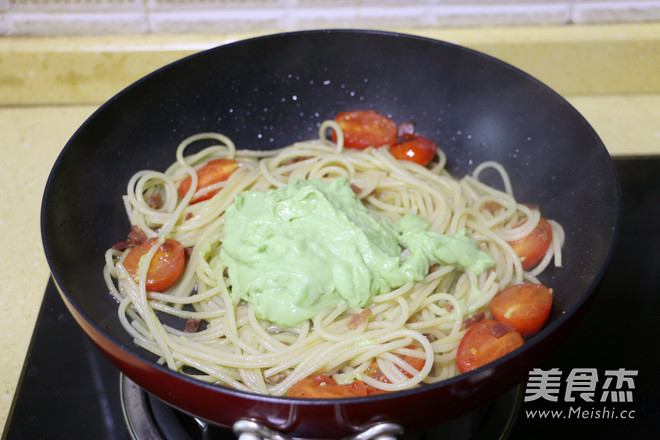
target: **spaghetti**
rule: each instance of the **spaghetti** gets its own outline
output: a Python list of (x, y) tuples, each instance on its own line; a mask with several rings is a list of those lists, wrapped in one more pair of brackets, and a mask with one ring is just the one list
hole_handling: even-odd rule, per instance
[[(122, 324), (140, 346), (158, 356), (162, 364), (203, 381), (261, 394), (284, 395), (292, 385), (319, 371), (341, 384), (360, 379), (368, 386), (381, 391), (396, 391), (443, 380), (457, 374), (456, 351), (466, 330), (464, 322), (480, 313), (489, 316), (488, 303), (504, 287), (528, 281), (538, 283), (537, 276), (552, 262), (561, 265), (562, 227), (552, 220), (553, 242), (540, 264), (526, 272), (509, 242), (529, 235), (541, 219), (539, 211), (515, 201), (506, 171), (497, 163), (485, 162), (470, 175), (457, 180), (445, 170), (446, 159), (442, 150), (428, 167), (393, 158), (386, 149), (370, 148), (363, 150), (344, 150), (340, 127), (332, 120), (321, 124), (318, 138), (271, 151), (238, 150), (227, 136), (207, 132), (187, 138), (176, 150), (176, 161), (164, 172), (141, 170), (129, 180), (124, 202), (130, 223), (158, 242), (172, 238), (191, 250), (183, 273), (176, 283), (161, 293), (148, 291), (145, 282), (149, 265), (141, 260), (136, 277), (130, 276), (123, 264), (128, 250), (108, 249), (104, 276), (111, 294), (119, 302), (118, 313)], [(284, 327), (258, 318), (253, 305), (232, 296), (231, 281), (220, 257), (225, 212), (239, 194), (246, 191), (266, 192), (298, 180), (347, 178), (362, 203), (374, 216), (395, 223), (408, 213), (427, 220), (432, 231), (452, 236), (464, 231), (496, 262), (495, 267), (478, 275), (449, 265), (433, 265), (422, 282), (409, 282), (391, 291), (375, 296), (365, 308), (352, 308), (345, 304), (323, 311), (296, 327)], [(197, 170), (208, 161), (219, 158), (234, 159), (239, 165), (227, 180), (198, 190)], [(498, 190), (479, 182), (479, 174), (488, 167), (500, 173), (506, 191)], [(185, 156), (186, 149), (195, 142), (210, 139), (216, 144)], [(178, 187), (185, 178), (191, 179), (191, 191), (180, 197)], [(192, 198), (211, 191), (218, 193), (203, 202), (190, 204)], [(325, 132), (331, 129), (338, 134), (336, 143), (326, 138)], [(159, 247), (155, 244), (143, 258), (148, 263)], [(184, 331), (185, 324), (200, 323), (196, 332)], [(407, 355), (418, 360), (419, 370), (404, 360)], [(371, 371), (376, 365), (386, 380), (375, 378)]]

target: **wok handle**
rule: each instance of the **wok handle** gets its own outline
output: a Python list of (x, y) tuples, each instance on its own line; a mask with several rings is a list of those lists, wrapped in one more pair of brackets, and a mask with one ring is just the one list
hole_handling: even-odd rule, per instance
[[(238, 440), (291, 440), (291, 438), (263, 425), (255, 420), (249, 419), (240, 419), (234, 423), (233, 428), (234, 433), (238, 436)], [(403, 429), (399, 424), (383, 422), (372, 426), (359, 433), (344, 439), (345, 440), (396, 440), (398, 435), (403, 434)]]

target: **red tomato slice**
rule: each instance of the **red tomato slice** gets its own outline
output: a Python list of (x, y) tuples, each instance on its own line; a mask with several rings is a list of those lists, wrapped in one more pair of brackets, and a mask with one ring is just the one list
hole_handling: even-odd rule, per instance
[(524, 343), (522, 336), (516, 330), (504, 323), (493, 320), (485, 320), (474, 324), (464, 335), (459, 345), (457, 353), (457, 365), (459, 370), (464, 373), (484, 365), (501, 357), (519, 347)]
[[(405, 362), (418, 371), (420, 371), (424, 367), (425, 363), (425, 359), (410, 355), (397, 355), (405, 361)], [(421, 347), (414, 345), (409, 345), (404, 348), (422, 351)], [(408, 378), (413, 376), (405, 370), (399, 367), (399, 370), (403, 372)]]
[[(355, 111), (341, 112), (336, 115), (335, 121), (342, 129), (344, 137), (344, 147), (349, 148), (362, 150), (372, 146), (377, 147), (385, 145), (392, 145), (396, 142), (397, 132), (398, 132), (396, 124), (391, 120), (384, 116), (379, 114), (373, 110), (368, 110), (364, 111)], [(333, 142), (337, 141), (336, 133), (333, 130), (332, 135)]]
[[(385, 383), (390, 383), (386, 376), (382, 372), (378, 366), (378, 364), (375, 359), (365, 371), (365, 374), (375, 379)], [(419, 372), (424, 367), (425, 363), (425, 359), (409, 355), (396, 355)], [(405, 347), (407, 349), (417, 350), (422, 351), (421, 347), (412, 344)], [(409, 372), (399, 366), (398, 369), (409, 378), (413, 376)]]
[(389, 150), (394, 157), (400, 160), (405, 160), (414, 162), (423, 166), (426, 166), (435, 157), (437, 150), (437, 145), (432, 141), (425, 137), (417, 135), (407, 135), (405, 141), (391, 146)]
[(339, 384), (332, 378), (323, 374), (317, 374), (301, 380), (292, 385), (287, 392), (287, 397), (326, 399), (354, 397), (367, 396), (367, 390), (363, 381), (355, 380), (349, 384)]
[(522, 283), (505, 288), (494, 296), (490, 304), (490, 308), (496, 320), (506, 323), (514, 328), (524, 336), (530, 335), (540, 330), (545, 323), (550, 313), (553, 300), (552, 290), (542, 284)]
[[(179, 278), (183, 272), (185, 264), (185, 251), (183, 245), (179, 242), (173, 239), (166, 239), (154, 254), (147, 272), (146, 287), (148, 291), (162, 292), (173, 285)], [(124, 260), (123, 265), (129, 273), (137, 282), (138, 266), (141, 257), (147, 253), (156, 242), (157, 238), (151, 238), (144, 243), (131, 249)]]
[(366, 375), (374, 379), (382, 382), (389, 383), (389, 381), (384, 375), (384, 374), (379, 367), (377, 362), (374, 358), (369, 366), (365, 371)]
[[(364, 374), (378, 381), (385, 383), (391, 383), (379, 367), (377, 361), (374, 359), (366, 370)], [(419, 371), (424, 367), (425, 359), (409, 355), (397, 355), (412, 367)], [(381, 394), (390, 392), (373, 387), (366, 384), (368, 395)], [(399, 366), (398, 369), (406, 376), (410, 378), (412, 376), (409, 372)], [(419, 350), (421, 351), (421, 347), (414, 345), (409, 345), (404, 348)]]
[(521, 260), (521, 264), (524, 270), (529, 270), (536, 266), (541, 261), (548, 249), (552, 241), (553, 234), (551, 225), (546, 219), (541, 218), (535, 229), (528, 235), (518, 240), (509, 243), (513, 248), (516, 253)]
[[(238, 168), (238, 163), (230, 159), (216, 159), (210, 161), (197, 171), (198, 181), (198, 190), (219, 182), (227, 180), (232, 173)], [(182, 198), (186, 195), (190, 188), (192, 181), (191, 177), (187, 176), (179, 185), (179, 192)], [(198, 197), (191, 199), (190, 204), (194, 204), (212, 198), (219, 190), (208, 192)]]

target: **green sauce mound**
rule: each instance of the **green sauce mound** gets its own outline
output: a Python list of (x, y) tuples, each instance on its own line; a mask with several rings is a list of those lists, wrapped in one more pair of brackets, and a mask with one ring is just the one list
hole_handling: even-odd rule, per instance
[(282, 326), (296, 326), (327, 308), (334, 308), (346, 301), (352, 307), (366, 307), (374, 295), (388, 292), (410, 281), (422, 281), (433, 263), (452, 265), (462, 270), (471, 269), (478, 274), (494, 265), (490, 256), (479, 250), (475, 242), (463, 233), (453, 238), (429, 230), (429, 224), (419, 217), (408, 215), (395, 225), (372, 215), (356, 196), (346, 179), (339, 178), (327, 183), (316, 180), (298, 180), (288, 185), (265, 193), (250, 191), (240, 194), (226, 212), (220, 257), (227, 270), (232, 286), (232, 296), (253, 303), (259, 317)]

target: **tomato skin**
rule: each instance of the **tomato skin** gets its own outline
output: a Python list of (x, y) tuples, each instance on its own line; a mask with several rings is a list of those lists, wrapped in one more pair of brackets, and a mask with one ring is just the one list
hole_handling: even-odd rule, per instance
[[(373, 360), (369, 367), (365, 370), (365, 374), (375, 379), (385, 383), (390, 383), (386, 376), (381, 371), (376, 360)], [(404, 360), (405, 362), (418, 371), (419, 371), (425, 366), (425, 359), (410, 355), (398, 354), (397, 356)], [(416, 345), (410, 344), (403, 348), (422, 351), (422, 348)], [(412, 375), (407, 371), (401, 367), (397, 367), (406, 377), (410, 378)]]
[(529, 270), (533, 268), (542, 260), (552, 241), (553, 234), (551, 225), (545, 218), (541, 218), (538, 224), (530, 234), (521, 239), (510, 242), (509, 243), (521, 260), (521, 265), (524, 270)]
[[(421, 371), (425, 364), (425, 359), (409, 355), (400, 355), (404, 361), (418, 371)], [(421, 351), (421, 348), (412, 345), (405, 348), (418, 349)], [(413, 377), (406, 371), (401, 369), (407, 377)]]
[[(238, 168), (238, 163), (230, 159), (216, 159), (210, 161), (197, 171), (198, 181), (198, 190), (219, 182), (227, 180), (232, 173)], [(192, 178), (188, 176), (179, 184), (179, 191), (181, 198), (185, 197), (191, 186), (192, 182)], [(220, 191), (216, 190), (204, 194), (198, 197), (191, 199), (190, 204), (194, 204), (211, 198)]]
[[(492, 320), (484, 320), (473, 325), (464, 335), (458, 347), (456, 362), (459, 370), (463, 373), (470, 371), (493, 361), (499, 358), (521, 346), (524, 342), (523, 338), (517, 331), (506, 324)], [(503, 328), (504, 334), (498, 335)]]
[[(384, 116), (379, 114), (373, 110), (359, 111), (338, 112), (334, 120), (342, 129), (344, 140), (344, 147), (348, 148), (361, 150), (371, 147), (380, 147), (386, 145), (390, 145), (395, 144), (398, 130), (395, 123), (391, 120)], [(335, 131), (332, 131), (332, 138), (335, 143), (338, 139)]]
[[(147, 279), (145, 282), (147, 291), (162, 292), (173, 285), (179, 278), (183, 272), (185, 265), (185, 250), (182, 244), (176, 240), (172, 239), (166, 239), (160, 246), (153, 257), (147, 272)], [(147, 253), (156, 242), (157, 238), (151, 238), (144, 243), (131, 249), (128, 253), (123, 261), (123, 265), (128, 272), (137, 282), (138, 268), (140, 258)]]
[(335, 380), (328, 376), (323, 374), (316, 374), (301, 380), (292, 385), (287, 392), (287, 397), (325, 399), (356, 397), (367, 396), (367, 389), (363, 381), (355, 380), (349, 384), (338, 384)]
[[(312, 398), (322, 399), (334, 398), (356, 397), (388, 393), (390, 392), (373, 387), (366, 384), (360, 380), (354, 380), (349, 384), (339, 384), (332, 378), (324, 374), (316, 374), (301, 380), (292, 385), (287, 392), (287, 397)], [(364, 374), (385, 383), (390, 383), (389, 381), (378, 367), (378, 363), (374, 360), (367, 369)], [(409, 355), (398, 355), (403, 360), (417, 370), (421, 370), (425, 363), (424, 359)], [(421, 350), (421, 347), (411, 344), (404, 348)], [(399, 367), (400, 371), (408, 377), (411, 377), (410, 373)]]
[(425, 166), (436, 156), (437, 146), (433, 141), (425, 137), (417, 135), (406, 135), (406, 139), (404, 141), (391, 146), (389, 150), (393, 157), (400, 160), (406, 160)]
[(541, 284), (527, 283), (522, 283), (505, 288), (494, 296), (490, 304), (490, 308), (493, 315), (496, 320), (506, 323), (517, 330), (522, 336), (527, 336), (537, 332), (542, 328), (550, 314), (553, 300), (552, 289)]

